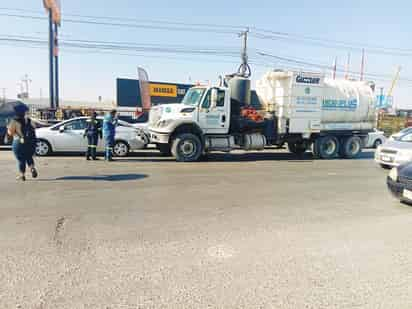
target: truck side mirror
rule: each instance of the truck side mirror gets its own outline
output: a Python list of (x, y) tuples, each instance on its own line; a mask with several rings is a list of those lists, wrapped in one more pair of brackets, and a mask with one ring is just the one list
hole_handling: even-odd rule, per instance
[(218, 94), (218, 90), (215, 88), (214, 87), (211, 91), (211, 108), (214, 109), (217, 107)]
[(65, 131), (65, 126), (64, 125), (59, 128), (59, 132), (62, 133)]

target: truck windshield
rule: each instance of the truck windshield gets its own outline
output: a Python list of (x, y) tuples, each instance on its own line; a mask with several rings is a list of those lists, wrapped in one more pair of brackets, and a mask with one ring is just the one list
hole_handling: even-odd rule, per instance
[(197, 106), (199, 103), (206, 89), (202, 88), (191, 88), (186, 94), (182, 101), (183, 104), (188, 105)]

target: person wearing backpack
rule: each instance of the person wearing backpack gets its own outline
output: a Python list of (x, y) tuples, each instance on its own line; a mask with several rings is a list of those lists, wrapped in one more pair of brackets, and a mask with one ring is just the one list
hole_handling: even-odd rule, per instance
[(18, 162), (19, 175), (16, 180), (26, 181), (26, 164), (29, 168), (33, 178), (37, 178), (38, 175), (33, 158), (36, 146), (36, 137), (34, 124), (27, 115), (28, 109), (26, 105), (17, 105), (14, 109), (16, 116), (10, 123), (8, 127), (8, 134), (13, 138), (12, 149), (13, 147), (13, 152)]

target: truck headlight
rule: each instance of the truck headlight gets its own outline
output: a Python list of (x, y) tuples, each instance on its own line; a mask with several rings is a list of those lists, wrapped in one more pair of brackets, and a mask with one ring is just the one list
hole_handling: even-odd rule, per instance
[(166, 127), (170, 124), (172, 123), (173, 119), (167, 119), (165, 120), (161, 120), (157, 123), (157, 127), (161, 128)]
[(389, 178), (396, 182), (398, 179), (398, 168), (396, 167), (394, 168), (390, 171), (388, 177), (389, 175)]

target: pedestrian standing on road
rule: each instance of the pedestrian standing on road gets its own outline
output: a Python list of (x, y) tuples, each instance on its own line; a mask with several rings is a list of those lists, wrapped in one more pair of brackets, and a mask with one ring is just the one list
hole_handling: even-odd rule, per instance
[(87, 121), (87, 126), (83, 137), (87, 137), (88, 143), (88, 147), (86, 153), (86, 159), (90, 161), (90, 157), (94, 160), (98, 160), (97, 156), (96, 155), (98, 142), (99, 140), (99, 136), (101, 139), (102, 135), (101, 125), (100, 123), (97, 119), (97, 113), (93, 112), (91, 116)]
[(33, 178), (37, 178), (38, 175), (33, 158), (36, 146), (36, 136), (34, 124), (31, 119), (27, 116), (28, 108), (24, 105), (18, 105), (14, 108), (16, 116), (10, 123), (8, 127), (8, 133), (13, 139), (12, 146), (13, 152), (18, 162), (18, 169), (20, 174), (17, 178), (17, 180), (25, 181), (26, 165), (29, 167)]
[(103, 125), (103, 135), (105, 142), (105, 160), (108, 161), (113, 161), (113, 148), (115, 144), (115, 138), (116, 128), (118, 121), (116, 115), (117, 115), (117, 111), (116, 110), (112, 110), (111, 112), (107, 114), (104, 118)]

